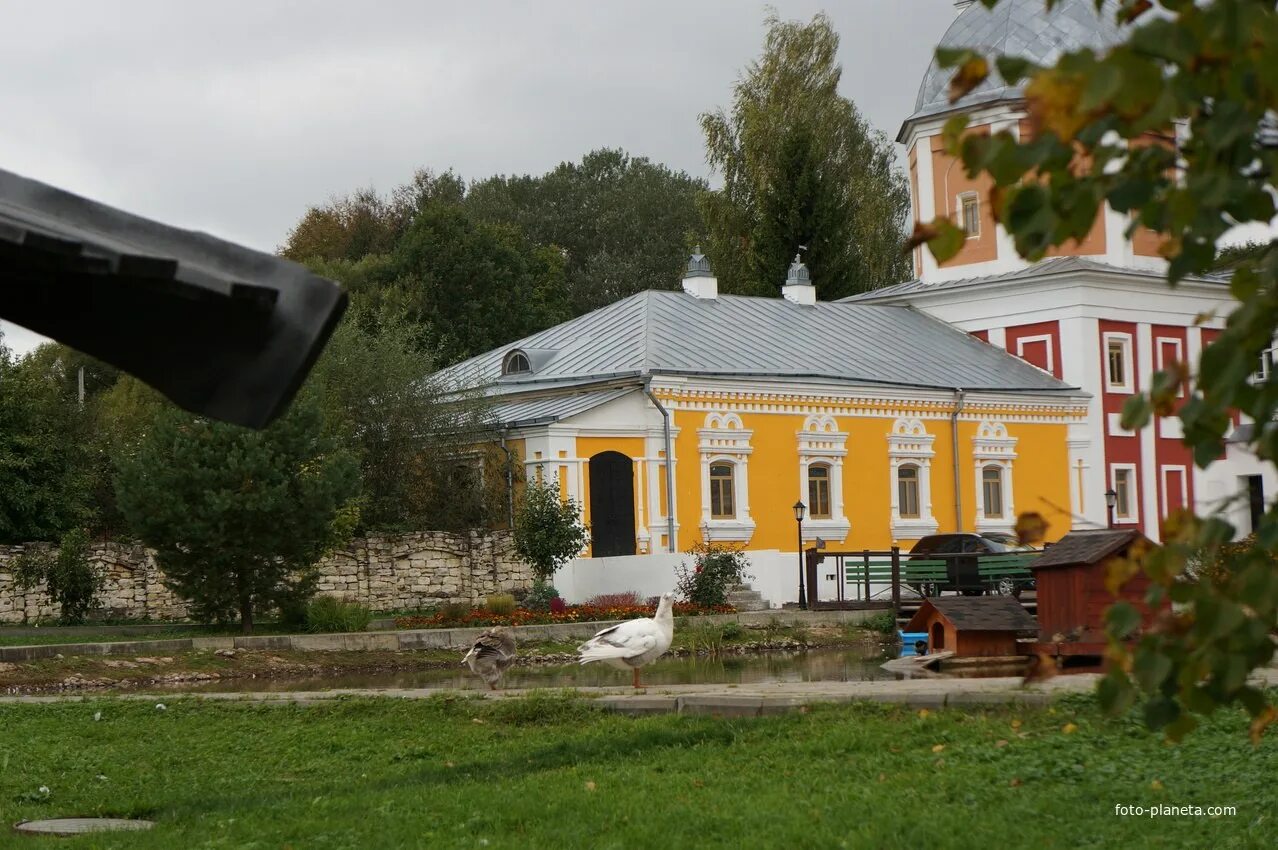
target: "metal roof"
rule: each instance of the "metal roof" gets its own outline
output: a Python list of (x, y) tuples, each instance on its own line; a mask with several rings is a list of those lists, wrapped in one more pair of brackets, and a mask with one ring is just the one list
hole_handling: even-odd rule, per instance
[[(1099, 273), (1118, 274), (1160, 281), (1167, 280), (1162, 272), (1147, 269), (1125, 268), (1082, 257), (1068, 256), (1043, 260), (1023, 268), (995, 275), (928, 282), (917, 279), (846, 297), (837, 303), (868, 303), (915, 295), (947, 291), (1001, 282), (1023, 281), (1061, 275), (1084, 273)], [(1222, 285), (1228, 284), (1228, 275), (1187, 276), (1184, 281)]]
[(247, 426), (262, 427), (285, 410), (345, 309), (347, 296), (336, 284), (315, 275), (300, 265), (203, 234), (154, 222), (0, 169), (0, 316), (128, 371), (191, 411)]
[[(978, 1), (962, 11), (941, 39), (940, 48), (972, 49), (988, 57), (1006, 55), (1025, 58), (1041, 65), (1054, 65), (1062, 54), (1084, 48), (1104, 49), (1123, 41), (1123, 32), (1115, 22), (1116, 0), (1106, 0), (1101, 12), (1097, 13), (1094, 0), (1059, 0), (1051, 11), (1046, 11), (1044, 0), (1003, 0), (991, 10)], [(954, 104), (949, 102), (948, 88), (955, 69), (941, 68), (934, 57), (922, 81), (913, 114), (904, 122), (898, 141), (904, 141), (905, 130), (913, 121), (953, 110), (1024, 97), (1021, 86), (1008, 86), (992, 67), (990, 77)]]
[[(657, 375), (806, 378), (840, 381), (854, 384), (987, 391), (1030, 392), (1077, 395), (1079, 391), (1015, 357), (910, 307), (828, 302), (802, 306), (780, 298), (726, 296), (701, 300), (683, 292), (646, 291), (451, 367), (438, 376), (455, 386), (487, 385), (494, 394), (517, 393), (588, 380)], [(501, 376), (502, 358), (514, 348), (556, 349), (558, 353), (535, 372)]]
[(556, 422), (602, 405), (639, 390), (635, 387), (622, 387), (563, 395), (525, 399), (515, 398), (495, 404), (489, 412), (489, 421), (499, 426), (512, 427), (529, 427)]

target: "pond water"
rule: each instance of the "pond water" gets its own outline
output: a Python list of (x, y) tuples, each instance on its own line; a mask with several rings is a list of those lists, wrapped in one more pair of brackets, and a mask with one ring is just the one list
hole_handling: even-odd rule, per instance
[[(737, 684), (820, 681), (862, 681), (900, 678), (879, 665), (898, 654), (896, 648), (867, 646), (710, 657), (668, 657), (642, 669), (642, 679), (645, 686), (684, 684)], [(187, 692), (233, 692), (318, 691), (349, 688), (415, 688), (482, 689), (487, 686), (459, 665), (455, 668), (406, 671), (356, 673), (317, 677), (234, 679), (167, 685), (164, 690)], [(509, 669), (501, 685), (505, 688), (533, 688), (627, 686), (631, 682), (631, 673), (598, 664), (582, 665), (570, 664)]]

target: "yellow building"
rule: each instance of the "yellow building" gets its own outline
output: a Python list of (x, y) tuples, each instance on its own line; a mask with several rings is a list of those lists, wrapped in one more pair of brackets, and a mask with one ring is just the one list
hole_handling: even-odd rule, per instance
[(443, 377), (468, 386), (485, 385), (508, 446), (522, 457), (527, 473), (557, 476), (563, 493), (580, 501), (592, 538), (587, 558), (683, 551), (701, 540), (729, 542), (750, 550), (797, 551), (794, 502), (805, 502), (804, 539), (823, 538), (829, 550), (904, 546), (936, 530), (1010, 531), (1019, 512), (1036, 511), (1050, 522), (1049, 539), (1057, 539), (1071, 528), (1067, 427), (1085, 415), (1087, 396), (1038, 368), (909, 307), (818, 302), (806, 269), (797, 259), (778, 299), (720, 295), (705, 257), (694, 254), (680, 291), (646, 291), (450, 368)]

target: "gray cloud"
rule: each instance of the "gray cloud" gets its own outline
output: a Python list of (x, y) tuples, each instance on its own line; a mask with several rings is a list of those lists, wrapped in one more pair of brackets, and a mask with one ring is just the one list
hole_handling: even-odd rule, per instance
[[(415, 168), (454, 169), (470, 180), (500, 173), (539, 173), (600, 146), (618, 147), (708, 177), (697, 114), (729, 103), (731, 83), (762, 48), (764, 5), (729, 0), (628, 2), (474, 2), (465, 4), (294, 2), (86, 2), (8, 4), (0, 37), (1, 167), (179, 226), (196, 228), (264, 250), (276, 249), (307, 206), (364, 185), (386, 190), (408, 179)], [(875, 126), (892, 137), (912, 104), (933, 47), (955, 16), (952, 0), (845, 0), (827, 10), (842, 38), (843, 90)], [(806, 19), (823, 7), (807, 0), (781, 5), (781, 16)], [(27, 347), (11, 327), (5, 339), (15, 349)]]

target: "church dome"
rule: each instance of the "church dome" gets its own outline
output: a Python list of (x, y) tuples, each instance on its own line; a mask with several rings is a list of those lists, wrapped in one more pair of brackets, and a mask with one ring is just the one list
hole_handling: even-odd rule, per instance
[[(1119, 7), (1117, 0), (1106, 0), (1098, 15), (1094, 0), (1060, 0), (1049, 13), (1043, 0), (1002, 0), (992, 11), (976, 1), (961, 12), (942, 38), (940, 48), (971, 49), (987, 56), (1007, 55), (1025, 58), (1040, 65), (1053, 65), (1062, 53), (1084, 48), (1105, 49), (1123, 40), (1123, 32), (1115, 22), (1115, 13)], [(989, 78), (954, 104), (949, 103), (948, 89), (954, 68), (941, 68), (934, 58), (921, 84), (913, 113), (904, 123), (899, 141), (903, 141), (909, 126), (917, 120), (956, 110), (1024, 96), (1021, 87), (1006, 85), (993, 67)]]

